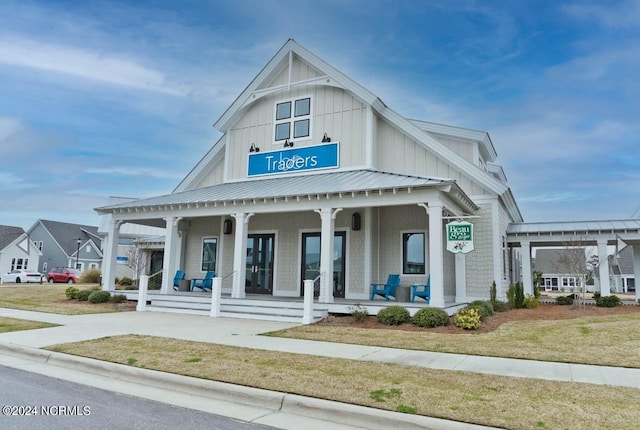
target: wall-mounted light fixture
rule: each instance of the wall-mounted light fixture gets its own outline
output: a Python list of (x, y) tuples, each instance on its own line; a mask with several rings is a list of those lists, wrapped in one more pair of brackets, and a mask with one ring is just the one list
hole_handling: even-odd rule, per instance
[(225, 219), (223, 225), (223, 233), (226, 234), (231, 234), (232, 232), (233, 227), (233, 223), (231, 219)]
[(325, 131), (322, 141), (323, 143), (330, 142), (331, 142), (331, 138), (328, 136), (326, 132)]
[(293, 142), (289, 142), (289, 139), (286, 139), (284, 143), (284, 147), (286, 148), (287, 147), (292, 147), (294, 146)]
[(352, 214), (352, 224), (351, 226), (353, 231), (359, 231), (361, 228), (361, 217), (360, 213), (356, 212)]
[(252, 143), (250, 147), (249, 152), (258, 152), (261, 150), (257, 147), (256, 147), (255, 143)]

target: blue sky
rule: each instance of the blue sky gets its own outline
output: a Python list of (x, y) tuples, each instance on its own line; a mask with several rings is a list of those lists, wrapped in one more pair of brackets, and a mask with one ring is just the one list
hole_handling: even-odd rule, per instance
[(640, 119), (640, 0), (604, 1), (337, 1), (238, 0), (224, 1), (56, 1), (2, 0), (0, 10), (0, 224), (30, 227), (38, 218), (96, 225), (100, 222), (93, 208), (106, 204), (108, 196), (145, 197), (171, 192), (221, 135), (211, 126), (290, 36), (380, 97), (385, 103), (405, 117), (487, 131), (491, 137), (525, 221), (625, 219), (640, 213), (640, 153), (638, 149)]

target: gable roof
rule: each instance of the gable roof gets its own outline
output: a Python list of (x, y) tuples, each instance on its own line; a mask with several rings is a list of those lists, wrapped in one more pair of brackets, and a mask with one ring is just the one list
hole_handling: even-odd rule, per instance
[[(572, 257), (571, 253), (576, 251), (576, 249), (581, 249), (584, 255), (584, 248), (575, 248), (551, 249), (537, 249), (534, 264), (534, 270), (541, 272), (544, 274), (573, 274), (572, 266), (576, 266), (571, 261)], [(585, 259), (585, 272), (586, 270), (586, 257)]]
[[(98, 235), (98, 227), (47, 220), (39, 220), (36, 224), (40, 223), (45, 228), (67, 256), (72, 256), (77, 252), (78, 246), (77, 240), (81, 239), (81, 247), (89, 241), (93, 242), (93, 246), (99, 250), (101, 238)], [(33, 231), (35, 225), (29, 230)]]
[[(509, 187), (493, 175), (488, 175), (479, 167), (439, 142), (429, 134), (430, 123), (408, 120), (391, 109), (377, 96), (290, 38), (280, 49), (214, 124), (219, 131), (226, 133), (252, 103), (271, 93), (288, 87), (322, 85), (334, 86), (346, 90), (366, 105), (370, 106), (379, 115), (437, 156), (454, 166), (464, 175), (485, 188), (497, 194), (504, 204), (513, 222), (521, 222), (523, 218)], [(265, 88), (276, 76), (288, 67), (294, 55), (320, 72), (320, 77), (298, 82), (291, 82), (270, 88)], [(223, 137), (177, 187), (175, 191), (184, 191), (199, 176), (201, 171), (211, 164), (212, 158), (222, 150), (217, 145), (225, 139)], [(495, 150), (488, 137), (474, 132), (473, 137), (482, 139), (484, 149), (491, 160), (495, 159)], [(450, 131), (454, 129), (461, 133), (466, 129), (443, 126), (442, 131)]]
[(26, 234), (23, 228), (19, 227), (0, 225), (0, 251), (5, 248), (22, 235)]

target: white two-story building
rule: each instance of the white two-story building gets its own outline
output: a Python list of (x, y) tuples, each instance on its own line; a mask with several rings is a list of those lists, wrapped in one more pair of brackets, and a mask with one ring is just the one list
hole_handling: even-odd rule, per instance
[[(518, 273), (517, 252), (507, 247), (507, 226), (523, 220), (500, 165), (495, 164), (497, 155), (488, 133), (404, 118), (372, 93), (294, 41), (289, 39), (214, 124), (223, 135), (171, 194), (97, 208), (98, 213), (111, 215), (103, 272), (106, 289), (113, 289), (119, 227), (128, 222), (165, 228), (163, 293), (172, 293), (171, 282), (177, 270), (184, 270), (188, 279), (201, 278), (212, 269), (223, 281), (223, 292), (235, 298), (270, 296), (284, 300), (301, 297), (304, 279), (319, 280), (319, 303), (331, 303), (340, 298), (368, 301), (370, 283), (384, 282), (389, 274), (400, 274), (402, 285), (423, 284), (430, 275), (431, 294), (430, 305), (440, 307), (480, 298), (488, 299), (493, 281), (501, 297)], [(445, 225), (457, 219), (473, 223), (473, 252), (456, 254), (446, 251)]]

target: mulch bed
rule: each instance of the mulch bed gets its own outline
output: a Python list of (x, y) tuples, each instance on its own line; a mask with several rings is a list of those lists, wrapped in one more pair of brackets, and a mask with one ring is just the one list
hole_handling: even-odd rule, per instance
[(511, 321), (530, 320), (559, 320), (590, 316), (635, 313), (640, 313), (640, 306), (619, 306), (611, 308), (588, 305), (579, 309), (569, 305), (565, 306), (553, 304), (542, 304), (537, 309), (516, 309), (503, 312), (495, 312), (494, 315), (482, 322), (478, 330), (466, 330), (456, 327), (453, 322), (453, 317), (449, 318), (451, 323), (447, 326), (432, 328), (422, 328), (408, 322), (400, 326), (390, 326), (379, 323), (375, 316), (369, 316), (364, 322), (355, 322), (351, 315), (341, 316), (331, 316), (316, 324), (335, 326), (347, 326), (370, 329), (378, 329), (416, 331), (426, 331), (440, 333), (457, 333), (474, 334), (487, 333), (493, 331), (503, 324)]

